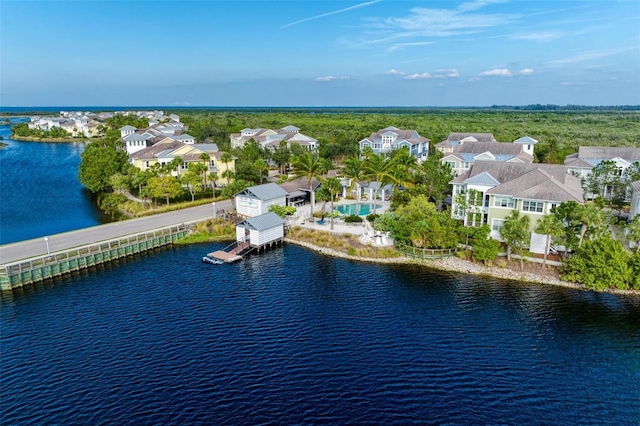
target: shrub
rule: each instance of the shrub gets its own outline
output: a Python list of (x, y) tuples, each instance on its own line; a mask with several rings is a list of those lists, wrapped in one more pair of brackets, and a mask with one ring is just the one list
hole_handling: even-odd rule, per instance
[(363, 222), (363, 218), (357, 215), (348, 215), (350, 216), (346, 216), (344, 220), (346, 224), (347, 223), (359, 223)]
[(372, 213), (368, 215), (367, 214), (366, 218), (368, 222), (372, 223), (376, 220), (375, 219), (379, 217), (379, 215), (377, 214)]

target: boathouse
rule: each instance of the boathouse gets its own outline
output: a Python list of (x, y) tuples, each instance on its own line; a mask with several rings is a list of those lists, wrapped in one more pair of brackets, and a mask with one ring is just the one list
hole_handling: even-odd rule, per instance
[(249, 247), (259, 249), (282, 241), (284, 237), (284, 220), (274, 212), (269, 212), (264, 214), (246, 219), (236, 225), (236, 240), (239, 245), (248, 243)]
[(286, 206), (287, 191), (282, 188), (275, 183), (268, 183), (261, 185), (253, 186), (245, 189), (235, 195), (235, 200), (236, 210), (239, 215), (246, 217), (255, 217), (267, 213), (271, 205), (275, 205)]

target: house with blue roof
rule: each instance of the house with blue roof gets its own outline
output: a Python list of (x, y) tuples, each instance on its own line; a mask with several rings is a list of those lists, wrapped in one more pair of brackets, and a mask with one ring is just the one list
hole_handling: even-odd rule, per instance
[(420, 136), (416, 130), (403, 130), (390, 126), (371, 134), (370, 136), (359, 141), (359, 146), (360, 152), (366, 149), (370, 149), (377, 154), (386, 154), (398, 149), (407, 148), (411, 154), (415, 157), (420, 164), (428, 158), (429, 145), (430, 139)]

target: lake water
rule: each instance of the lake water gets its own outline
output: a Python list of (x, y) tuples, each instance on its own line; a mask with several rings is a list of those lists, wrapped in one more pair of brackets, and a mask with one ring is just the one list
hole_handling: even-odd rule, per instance
[[(335, 259), (289, 244), (231, 265), (208, 265), (199, 261), (203, 254), (225, 246), (221, 243), (161, 249), (8, 293), (0, 293), (0, 425), (80, 424), (555, 424), (634, 425), (640, 423), (640, 299), (440, 272), (413, 265), (379, 265)], [(100, 223), (89, 196), (74, 179), (82, 145), (13, 143), (1, 151), (2, 242), (19, 240)]]
[(97, 208), (90, 192), (77, 181), (78, 166), (85, 143), (56, 143), (24, 142), (9, 140), (10, 126), (1, 125), (0, 132), (8, 146), (0, 150), (0, 244), (4, 244), (82, 228), (107, 222), (109, 218), (104, 216)]

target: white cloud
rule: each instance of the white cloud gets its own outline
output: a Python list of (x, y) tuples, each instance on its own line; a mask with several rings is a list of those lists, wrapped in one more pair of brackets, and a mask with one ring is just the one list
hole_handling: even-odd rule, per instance
[(356, 9), (369, 6), (378, 3), (383, 0), (375, 0), (363, 3), (352, 6), (334, 11), (314, 16), (306, 18), (283, 25), (279, 28), (284, 28), (296, 25), (305, 22), (317, 19), (324, 17), (342, 13)]
[(433, 42), (429, 41), (424, 41), (420, 42), (415, 42), (397, 43), (387, 49), (388, 52), (399, 50), (405, 47), (409, 47), (426, 45), (433, 44)]
[(337, 81), (342, 80), (349, 80), (351, 76), (321, 76), (323, 77), (318, 77), (314, 79), (314, 81), (325, 82)]
[(401, 71), (399, 71), (395, 69), (391, 69), (391, 70), (385, 72), (385, 74), (390, 75), (404, 75), (405, 73)]
[(526, 68), (519, 71), (520, 76), (521, 75), (530, 75), (534, 73), (534, 70), (529, 68)]
[[(482, 13), (472, 12), (473, 8), (467, 8), (463, 10), (456, 10), (415, 7), (410, 10), (408, 15), (402, 17), (372, 18), (368, 19), (368, 25), (372, 30), (372, 38), (353, 44), (357, 46), (397, 41), (401, 39), (411, 39), (416, 40), (404, 44), (396, 43), (398, 47), (390, 47), (393, 50), (403, 46), (417, 45), (424, 42), (425, 37), (446, 37), (479, 33), (494, 27), (512, 22), (520, 18), (519, 14)], [(386, 34), (383, 38), (379, 37), (380, 34)]]
[(482, 80), (478, 77), (471, 77), (467, 80), (470, 82), (474, 82)]
[(501, 69), (495, 68), (497, 69), (494, 69), (482, 72), (478, 75), (483, 76), (493, 76), (506, 77), (510, 77), (512, 76), (512, 72), (507, 69)]
[(543, 42), (548, 42), (563, 37), (564, 33), (557, 31), (547, 31), (545, 32), (540, 32), (523, 34), (519, 34), (511, 35), (510, 38), (518, 40), (534, 41)]
[(469, 11), (478, 9), (491, 4), (502, 3), (509, 1), (507, 0), (476, 0), (471, 2), (466, 2), (459, 5), (457, 9), (463, 11)]
[(423, 72), (425, 73), (417, 73), (406, 76), (405, 79), (427, 79), (431, 78), (431, 75), (427, 72)]
[(459, 72), (455, 69), (439, 69), (435, 71), (434, 70), (433, 77), (436, 78), (454, 78), (459, 77)]

